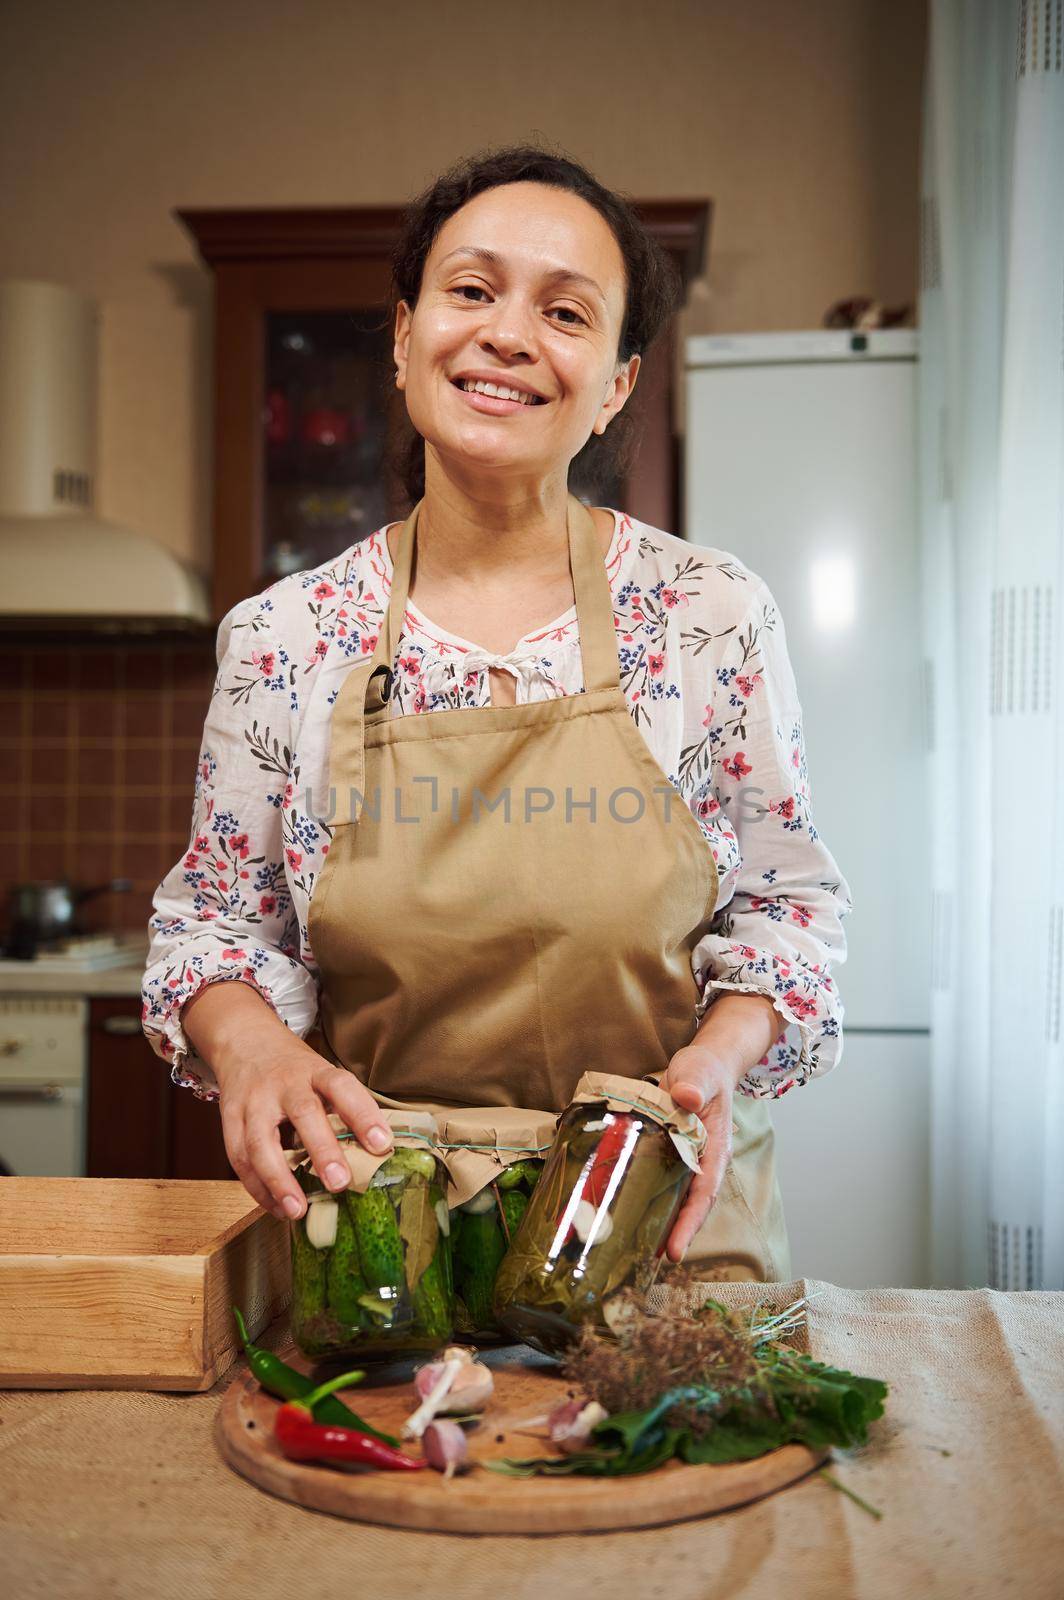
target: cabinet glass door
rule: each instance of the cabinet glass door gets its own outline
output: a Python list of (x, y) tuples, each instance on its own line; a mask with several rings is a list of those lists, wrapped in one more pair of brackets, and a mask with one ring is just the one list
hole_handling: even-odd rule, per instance
[(385, 458), (389, 427), (394, 426), (392, 332), (380, 307), (363, 309), (268, 312), (266, 319), (265, 391), (263, 413), (263, 582), (270, 583), (290, 573), (326, 563), (391, 519)]

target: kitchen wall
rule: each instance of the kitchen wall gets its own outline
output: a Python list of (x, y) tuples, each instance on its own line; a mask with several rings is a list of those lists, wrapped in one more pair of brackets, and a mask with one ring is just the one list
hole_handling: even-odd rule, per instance
[[(890, 304), (915, 301), (917, 274), (917, 171), (926, 0), (764, 0), (752, 7), (721, 0), (543, 0), (534, 8), (501, 0), (488, 11), (401, 0), (383, 8), (307, 0), (297, 9), (276, 0), (185, 0), (177, 7), (150, 0), (7, 0), (0, 15), (0, 277), (36, 277), (68, 283), (97, 297), (101, 311), (100, 510), (206, 567), (210, 560), (211, 281), (171, 212), (175, 206), (394, 204), (412, 195), (449, 161), (481, 146), (543, 134), (635, 197), (711, 196), (715, 203), (708, 280), (695, 284), (683, 332), (814, 327), (835, 298), (866, 292)], [(144, 925), (151, 888), (184, 847), (200, 722), (213, 677), (213, 649), (23, 646), (3, 649), (0, 736), (12, 783), (0, 825), (0, 885), (63, 870), (82, 883), (125, 872), (136, 886), (123, 902), (94, 905), (91, 923)]]
[(211, 646), (192, 648), (66, 644), (24, 647), (0, 644), (0, 760), (6, 775), (5, 802), (0, 820), (0, 890), (15, 882), (64, 876), (85, 887), (122, 876), (131, 879), (130, 891), (98, 897), (83, 908), (86, 927), (144, 931), (154, 887), (187, 846), (199, 737), (214, 675), (214, 655)]

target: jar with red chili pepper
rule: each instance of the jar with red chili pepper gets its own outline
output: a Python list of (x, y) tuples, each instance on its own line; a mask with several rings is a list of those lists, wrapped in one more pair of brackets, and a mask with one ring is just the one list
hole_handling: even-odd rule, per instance
[(677, 1107), (668, 1093), (650, 1082), (588, 1072), (579, 1082), (572, 1102), (562, 1115), (542, 1173), (495, 1278), (494, 1317), (511, 1336), (553, 1354), (565, 1348), (585, 1321), (605, 1325), (603, 1306), (608, 1297), (625, 1286), (645, 1290), (651, 1282), (704, 1147), (706, 1133), (699, 1119)]

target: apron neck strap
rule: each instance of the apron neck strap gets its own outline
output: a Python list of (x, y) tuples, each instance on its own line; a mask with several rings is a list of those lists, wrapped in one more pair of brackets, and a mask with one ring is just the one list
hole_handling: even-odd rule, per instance
[[(584, 682), (586, 691), (619, 687), (620, 677), (611, 591), (594, 520), (590, 512), (575, 495), (567, 495), (567, 526), (570, 564), (576, 604)], [(387, 701), (390, 671), (398, 645), (408, 599), (419, 514), (423, 501), (418, 501), (399, 531), (388, 608), (370, 664), (365, 703), (366, 716), (382, 715)]]

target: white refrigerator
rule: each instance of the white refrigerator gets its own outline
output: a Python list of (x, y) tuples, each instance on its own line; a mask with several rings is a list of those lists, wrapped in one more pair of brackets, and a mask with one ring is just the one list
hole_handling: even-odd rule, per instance
[(851, 887), (855, 908), (845, 922), (849, 954), (835, 974), (845, 1007), (843, 1056), (833, 1073), (791, 1090), (772, 1105), (779, 1171), (796, 1274), (854, 1287), (928, 1284), (930, 925), (926, 791), (926, 725), (920, 603), (916, 418), (918, 332), (912, 330), (870, 330), (690, 337), (685, 350), (685, 535), (692, 543), (730, 550), (767, 582), (781, 615), (803, 713), (815, 824)]

